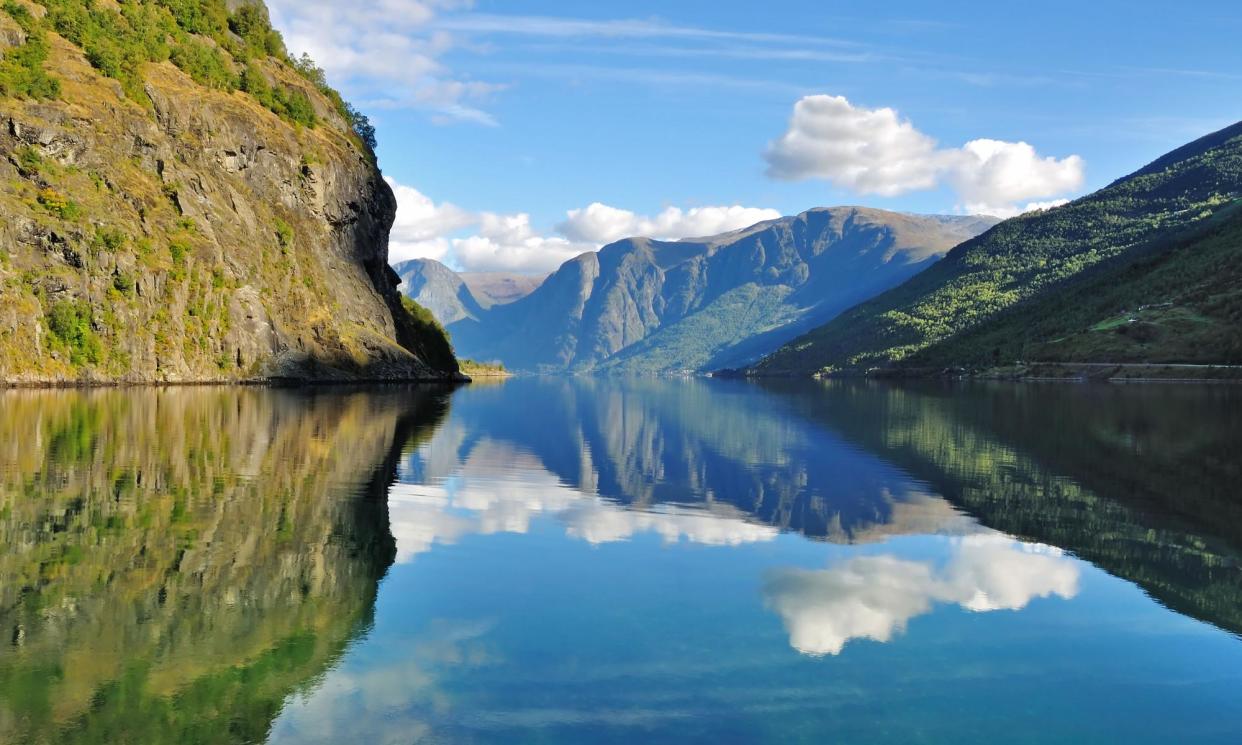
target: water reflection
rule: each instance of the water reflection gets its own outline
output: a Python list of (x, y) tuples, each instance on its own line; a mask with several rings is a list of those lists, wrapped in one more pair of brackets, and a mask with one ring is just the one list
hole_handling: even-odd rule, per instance
[(955, 541), (947, 565), (938, 568), (931, 562), (910, 561), (890, 555), (856, 557), (824, 570), (787, 568), (770, 571), (763, 589), (765, 601), (783, 617), (793, 648), (810, 655), (838, 655), (850, 640), (863, 638), (885, 643), (903, 630), (910, 619), (930, 612), (935, 604), (952, 603), (974, 612), (1024, 609), (1033, 599), (1054, 596), (1071, 599), (1078, 593), (1079, 569), (1057, 549), (1014, 541), (998, 535), (977, 535)]
[(10, 644), (0, 650), (0, 742), (685, 742), (817, 740), (830, 731), (849, 741), (927, 741), (998, 740), (1016, 731), (1047, 733), (1046, 741), (1231, 741), (1242, 715), (1228, 693), (1242, 683), (1242, 644), (1153, 604), (1134, 585), (1184, 615), (1236, 632), (1242, 629), (1242, 506), (1237, 496), (1242, 396), (1230, 389), (1134, 389), (1010, 386), (945, 387), (695, 381), (518, 380), (485, 389), (292, 392), (230, 389), (7, 393), (0, 397), (0, 625)]
[[(499, 443), (479, 441), (460, 465), (454, 468), (452, 477), (425, 483), (398, 482), (389, 492), (392, 530), (398, 545), (398, 562), (405, 563), (439, 545), (452, 545), (465, 535), (526, 534), (534, 519), (549, 518), (559, 521), (566, 535), (595, 545), (626, 540), (639, 533), (655, 533), (669, 544), (682, 540), (709, 545), (731, 545), (775, 539), (778, 529), (760, 523), (731, 505), (713, 505), (692, 509), (675, 505), (656, 505), (641, 511), (563, 483), (527, 455)], [(441, 457), (439, 435), (430, 441), (421, 454), (434, 461)]]
[(1110, 386), (1040, 385), (900, 386), (832, 383), (813, 385), (778, 383), (765, 386), (774, 396), (794, 401), (803, 415), (928, 483), (936, 492), (989, 527), (1039, 543), (1056, 545), (1136, 584), (1167, 606), (1235, 633), (1242, 633), (1242, 420), (1242, 391), (1234, 386)]
[[(796, 399), (766, 394), (750, 385), (697, 381), (627, 381), (522, 379), (490, 389), (464, 391), (454, 399), (453, 416), (403, 467), (401, 482), (469, 492), (484, 520), (505, 514), (520, 523), (527, 510), (565, 512), (579, 497), (627, 507), (631, 513), (678, 505), (839, 543), (865, 543), (907, 533), (958, 534), (976, 529), (974, 522), (898, 469), (799, 415)], [(469, 485), (486, 482), (482, 495)], [(620, 517), (616, 521), (653, 519)]]
[(326, 668), (370, 622), (377, 584), (396, 551), (387, 524), (386, 491), (403, 444), (426, 433), (444, 411), (444, 402), (424, 394), (309, 394), (235, 389), (77, 392), (11, 392), (3, 395), (0, 443), (0, 623), (11, 643), (0, 651), (0, 742), (261, 742), (284, 698)]

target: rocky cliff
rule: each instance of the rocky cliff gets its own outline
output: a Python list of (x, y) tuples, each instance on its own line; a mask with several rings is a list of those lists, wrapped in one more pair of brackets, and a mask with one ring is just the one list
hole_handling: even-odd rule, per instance
[(428, 353), (435, 340), (403, 308), (387, 258), (388, 233), (395, 214), (395, 199), (376, 168), (368, 123), (331, 90), (309, 60), (289, 58), (261, 3), (217, 0), (172, 3), (160, 0), (129, 3), (13, 0), (0, 11), (0, 252), (0, 379), (9, 382), (171, 382), (294, 379), (429, 379), (455, 376), (457, 366)]

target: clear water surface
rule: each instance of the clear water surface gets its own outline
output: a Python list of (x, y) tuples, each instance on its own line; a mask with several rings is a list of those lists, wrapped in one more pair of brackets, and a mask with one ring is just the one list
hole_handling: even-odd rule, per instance
[(901, 386), (874, 384), (523, 379), (462, 389), (13, 391), (0, 395), (0, 672), (0, 743), (1240, 743), (1242, 733), (1242, 391), (1234, 387), (1013, 385)]

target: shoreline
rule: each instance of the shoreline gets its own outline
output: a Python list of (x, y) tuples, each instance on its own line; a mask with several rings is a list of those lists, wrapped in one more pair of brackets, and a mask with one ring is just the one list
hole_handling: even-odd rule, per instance
[(750, 379), (886, 380), (891, 381), (938, 380), (1088, 383), (1114, 383), (1242, 384), (1242, 365), (1167, 363), (1030, 363), (1022, 365), (977, 369), (956, 366), (931, 368), (876, 368), (868, 370), (853, 369), (822, 373), (799, 374), (789, 373), (737, 373), (732, 371), (715, 372), (711, 377)]
[(276, 378), (239, 380), (151, 381), (0, 381), (0, 392), (23, 390), (94, 390), (140, 388), (196, 388), (219, 387), (264, 388), (284, 388), (288, 389), (324, 387), (375, 386), (387, 385), (392, 386), (427, 385), (448, 386), (467, 385), (474, 382), (473, 378), (464, 374), (459, 377), (437, 378), (406, 378), (310, 379)]

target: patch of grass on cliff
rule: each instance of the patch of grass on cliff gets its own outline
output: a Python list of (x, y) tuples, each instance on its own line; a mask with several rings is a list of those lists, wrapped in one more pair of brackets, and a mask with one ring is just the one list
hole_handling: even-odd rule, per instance
[(37, 149), (28, 145), (19, 148), (16, 152), (18, 167), (21, 175), (28, 178), (41, 173), (45, 164), (44, 160)]
[(36, 99), (54, 99), (60, 96), (60, 84), (58, 80), (48, 75), (44, 67), (49, 51), (43, 27), (30, 13), (28, 9), (12, 0), (8, 0), (3, 6), (3, 11), (15, 20), (26, 35), (26, 42), (7, 51), (0, 60), (0, 95)]
[(80, 367), (87, 364), (97, 365), (102, 356), (102, 346), (98, 337), (93, 328), (93, 315), (90, 307), (86, 302), (78, 300), (63, 300), (53, 303), (47, 314), (48, 329), (56, 347), (68, 354), (71, 364)]
[(37, 198), (38, 204), (48, 212), (65, 220), (75, 220), (81, 215), (81, 209), (77, 203), (54, 189), (48, 187), (39, 191)]
[(460, 369), (465, 375), (483, 377), (505, 377), (509, 375), (507, 370), (503, 363), (497, 362), (480, 362), (469, 359), (464, 359), (460, 361)]
[[(243, 82), (237, 70), (253, 58), (271, 56), (286, 60), (283, 42), (257, 8), (244, 7), (231, 17), (222, 0), (133, 0), (121, 3), (118, 10), (78, 0), (37, 0), (48, 10), (47, 19), (55, 31), (82, 49), (91, 65), (105, 76), (118, 80), (128, 97), (140, 103), (147, 104), (142, 75), (142, 64), (170, 61), (200, 85), (227, 92), (237, 90)], [(307, 125), (306, 111), (311, 104), (304, 94), (277, 86), (274, 93), (269, 91), (262, 103), (287, 120)]]
[(304, 91), (271, 85), (257, 65), (250, 63), (243, 72), (240, 81), (241, 90), (251, 95), (261, 104), (279, 116), (294, 123), (311, 128), (317, 125), (317, 117), (309, 97)]
[(274, 221), (275, 234), (282, 253), (287, 253), (289, 249), (293, 246), (295, 235), (292, 225), (277, 216)]
[(200, 85), (227, 92), (237, 90), (239, 83), (238, 77), (225, 53), (216, 47), (191, 37), (184, 39), (173, 48), (170, 55), (171, 61)]
[(334, 106), (340, 115), (347, 121), (354, 132), (372, 154), (377, 146), (376, 131), (368, 117), (343, 99), (341, 95), (327, 83), (325, 72), (304, 52), (301, 58), (287, 60), (294, 70), (314, 85)]
[(417, 334), (419, 342), (417, 352), (425, 363), (437, 369), (457, 369), (457, 363), (448, 331), (437, 321), (431, 312), (410, 298), (402, 296), (402, 304)]

